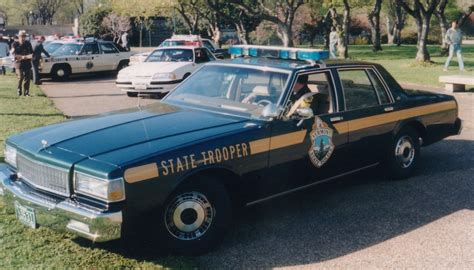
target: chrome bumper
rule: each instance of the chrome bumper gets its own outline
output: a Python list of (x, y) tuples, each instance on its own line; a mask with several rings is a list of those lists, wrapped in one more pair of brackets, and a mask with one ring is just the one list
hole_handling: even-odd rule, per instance
[(95, 242), (103, 242), (120, 238), (121, 234), (122, 216), (122, 211), (104, 213), (79, 204), (68, 199), (59, 201), (37, 193), (32, 190), (19, 181), (14, 181), (11, 177), (14, 173), (7, 164), (0, 164), (0, 197), (4, 202), (6, 207), (9, 212), (14, 212), (14, 207), (15, 201), (22, 205), (34, 209), (36, 220), (38, 225), (61, 231), (66, 231), (91, 240)]

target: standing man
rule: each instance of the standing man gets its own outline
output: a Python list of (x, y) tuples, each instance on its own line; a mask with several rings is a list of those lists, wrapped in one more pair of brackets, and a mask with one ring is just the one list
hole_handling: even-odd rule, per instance
[(447, 71), (451, 60), (453, 57), (454, 53), (456, 53), (458, 61), (460, 71), (464, 71), (464, 65), (462, 56), (461, 52), (462, 34), (461, 30), (458, 27), (458, 23), (455, 19), (451, 24), (451, 28), (447, 30), (445, 40), (446, 38), (446, 43), (449, 44), (449, 55), (444, 66), (443, 71)]
[(130, 51), (130, 48), (128, 42), (128, 32), (123, 32), (122, 37), (121, 35), (121, 40), (122, 46), (126, 51)]
[(339, 39), (338, 34), (336, 30), (336, 27), (332, 26), (331, 29), (331, 31), (329, 37), (330, 42), (329, 46), (330, 52), (330, 58), (333, 59), (337, 58), (336, 53), (337, 47), (336, 47), (339, 41), (338, 41)]
[(31, 74), (31, 70), (32, 66), (31, 62), (33, 55), (33, 50), (32, 46), (30, 42), (26, 40), (26, 32), (24, 30), (20, 31), (19, 30), (18, 41), (13, 44), (13, 52), (15, 59), (15, 67), (19, 78), (18, 87), (18, 95), (21, 96), (22, 94), (22, 88), (24, 91), (24, 96), (30, 96), (29, 93)]
[[(0, 34), (0, 60), (2, 62), (5, 60), (1, 59), (2, 58), (7, 58), (9, 55), (9, 45), (7, 41), (5, 40), (4, 39), (2, 34)], [(1, 65), (1, 74), (4, 75), (6, 74), (6, 70), (5, 66)]]
[(43, 53), (48, 57), (50, 57), (49, 53), (45, 50), (43, 46), (43, 42), (45, 41), (45, 37), (41, 35), (42, 36), (39, 36), (37, 41), (33, 49), (33, 56), (32, 60), (33, 68), (33, 80), (36, 85), (41, 85), (41, 80), (40, 76), (39, 69), (40, 62), (42, 58), (42, 53)]

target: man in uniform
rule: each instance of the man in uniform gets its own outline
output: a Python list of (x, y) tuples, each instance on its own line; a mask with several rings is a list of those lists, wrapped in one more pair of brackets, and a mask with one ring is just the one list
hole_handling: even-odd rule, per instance
[(31, 62), (33, 55), (33, 50), (32, 46), (30, 42), (26, 40), (26, 31), (20, 31), (18, 37), (18, 41), (13, 44), (12, 48), (15, 59), (15, 67), (19, 78), (18, 87), (18, 95), (21, 96), (22, 94), (22, 88), (24, 91), (24, 96), (30, 96), (29, 93), (31, 74), (31, 70), (32, 66)]
[(43, 36), (39, 36), (37, 42), (34, 47), (33, 50), (33, 57), (32, 61), (33, 67), (33, 80), (36, 85), (40, 85), (41, 84), (41, 80), (40, 76), (39, 71), (40, 60), (42, 59), (42, 53), (43, 53), (48, 57), (50, 57), (49, 53), (44, 49), (43, 44), (45, 37)]

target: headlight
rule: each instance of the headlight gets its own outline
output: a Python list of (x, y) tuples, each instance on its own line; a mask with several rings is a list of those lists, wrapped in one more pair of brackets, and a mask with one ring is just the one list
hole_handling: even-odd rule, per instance
[(122, 201), (125, 197), (124, 186), (123, 179), (108, 180), (104, 179), (100, 179), (78, 173), (75, 173), (74, 182), (75, 180), (74, 186), (76, 192), (91, 196), (96, 198), (105, 200), (109, 202)]
[(153, 75), (152, 80), (175, 80), (176, 78), (176, 74), (172, 73), (157, 73)]
[(117, 80), (128, 80), (130, 76), (126, 73), (122, 73), (118, 72), (120, 73), (117, 75)]
[(7, 163), (14, 167), (16, 167), (17, 163), (16, 161), (17, 159), (17, 153), (16, 149), (6, 144), (4, 152), (5, 160)]

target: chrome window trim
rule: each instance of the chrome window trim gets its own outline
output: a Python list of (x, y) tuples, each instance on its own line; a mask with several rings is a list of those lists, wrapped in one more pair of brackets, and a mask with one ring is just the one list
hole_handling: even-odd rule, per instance
[[(16, 168), (19, 178), (28, 184), (39, 190), (42, 190), (50, 192), (54, 194), (56, 194), (67, 197), (70, 197), (71, 193), (71, 188), (69, 180), (70, 178), (70, 171), (69, 169), (65, 169), (57, 166), (52, 165), (26, 157), (24, 154), (17, 153), (17, 168)], [(29, 179), (25, 177), (21, 174), (20, 169), (18, 165), (18, 157), (21, 156), (34, 164), (54, 169), (60, 171), (67, 173), (67, 177), (66, 181), (68, 193), (64, 193), (56, 191), (46, 187), (38, 185), (34, 183)]]

